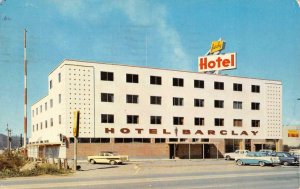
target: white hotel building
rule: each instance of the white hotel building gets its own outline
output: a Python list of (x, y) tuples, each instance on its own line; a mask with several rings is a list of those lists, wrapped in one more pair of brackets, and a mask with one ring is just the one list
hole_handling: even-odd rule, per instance
[(281, 81), (239, 77), (225, 75), (205, 74), (194, 72), (102, 63), (78, 61), (74, 60), (65, 60), (49, 74), (48, 79), (49, 90), (47, 95), (31, 106), (31, 136), (28, 151), (30, 157), (40, 158), (49, 157), (72, 158), (73, 154), (73, 119), (74, 111), (80, 110), (80, 118), (78, 152), (80, 158), (84, 158), (88, 155), (96, 154), (101, 151), (115, 151), (137, 158), (210, 158), (221, 157), (224, 153), (239, 149), (258, 150), (262, 148), (281, 148), (282, 128), (282, 85)]

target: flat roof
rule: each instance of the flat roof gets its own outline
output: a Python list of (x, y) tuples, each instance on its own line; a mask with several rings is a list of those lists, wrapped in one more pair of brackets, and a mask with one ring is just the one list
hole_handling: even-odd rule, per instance
[(182, 70), (170, 69), (153, 67), (145, 66), (141, 66), (129, 65), (121, 64), (106, 62), (105, 62), (87, 61), (70, 59), (64, 59), (58, 66), (49, 73), (49, 75), (55, 70), (61, 66), (66, 65), (68, 65), (69, 64), (65, 62), (67, 61), (84, 63), (99, 64), (103, 64), (116, 66), (131, 67), (136, 68), (153, 69), (157, 70), (174, 71), (179, 72), (190, 73), (206, 75), (211, 75), (218, 76), (239, 78), (252, 79), (263, 80), (268, 81), (283, 82), (280, 80), (274, 80), (257, 78), (247, 77), (237, 76), (233, 76), (225, 74), (214, 74), (195, 72), (194, 71)]

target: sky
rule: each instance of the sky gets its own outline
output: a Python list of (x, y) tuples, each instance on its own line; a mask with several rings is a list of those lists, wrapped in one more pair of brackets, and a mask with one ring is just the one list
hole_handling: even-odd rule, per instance
[(41, 98), (47, 95), (48, 82), (47, 75), (65, 59), (73, 59), (162, 68), (184, 70), (198, 72), (197, 66), (198, 56), (203, 56), (209, 49), (212, 42), (221, 38), (226, 41), (226, 46), (223, 52), (237, 52), (237, 69), (224, 71), (221, 74), (283, 81), (283, 108), (282, 113), (284, 125), (300, 125), (300, 91), (299, 78), (300, 64), (300, 8), (296, 0), (254, 0), (250, 1), (230, 0), (147, 0), (46, 0), (0, 0), (0, 118), (0, 133), (5, 133), (7, 123), (12, 130), (13, 135), (23, 134), (23, 127), (24, 107), (23, 103), (24, 73), (23, 61), (24, 57), (24, 29), (27, 29), (28, 91), (28, 126), (30, 126), (30, 106)]

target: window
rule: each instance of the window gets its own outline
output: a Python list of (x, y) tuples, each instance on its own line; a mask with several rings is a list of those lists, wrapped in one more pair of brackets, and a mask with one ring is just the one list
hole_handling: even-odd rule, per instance
[(34, 117), (34, 110), (32, 110), (32, 117)]
[(260, 127), (260, 120), (252, 120), (252, 127)]
[(194, 99), (194, 107), (204, 107), (204, 99)]
[(161, 105), (162, 101), (162, 97), (160, 96), (150, 96), (150, 104), (154, 104)]
[(47, 128), (48, 124), (47, 125), (47, 120), (45, 120), (45, 128)]
[(47, 102), (45, 102), (45, 111), (47, 111)]
[(153, 124), (161, 124), (161, 118), (163, 117), (159, 116), (150, 116), (150, 123)]
[(59, 73), (58, 76), (58, 81), (60, 84), (61, 80), (61, 73)]
[(114, 94), (110, 93), (101, 93), (101, 102), (114, 102)]
[(173, 86), (183, 87), (184, 85), (184, 80), (181, 78), (173, 78)]
[(197, 126), (204, 126), (204, 118), (203, 118), (198, 117), (194, 118), (194, 124)]
[(127, 123), (130, 124), (138, 124), (139, 122), (139, 116), (137, 115), (127, 115)]
[(260, 103), (252, 102), (251, 105), (251, 109), (254, 110), (259, 110), (260, 108)]
[(242, 84), (234, 83), (233, 86), (233, 90), (236, 91), (242, 91)]
[(215, 100), (214, 103), (214, 107), (217, 108), (224, 108), (224, 101), (222, 100)]
[(183, 125), (184, 123), (184, 117), (173, 117), (173, 124), (176, 125)]
[(62, 99), (61, 98), (61, 94), (59, 94), (58, 98), (59, 98), (58, 102), (59, 101), (60, 104)]
[(194, 80), (194, 88), (204, 88), (204, 81), (202, 80)]
[(33, 133), (35, 131), (35, 127), (36, 126), (32, 125)]
[(49, 84), (49, 88), (52, 89), (53, 85), (52, 84), (52, 80), (50, 80)]
[(126, 95), (126, 102), (129, 103), (133, 103), (137, 104), (138, 102), (138, 95)]
[(59, 124), (61, 124), (61, 115), (59, 115), (58, 120)]
[(113, 72), (107, 72), (101, 71), (101, 80), (104, 81), (114, 81), (114, 76)]
[(173, 97), (173, 106), (183, 106), (183, 105), (184, 101), (183, 103), (184, 99), (183, 98), (175, 97)]
[(43, 123), (41, 121), (40, 126), (41, 131), (43, 128)]
[(224, 90), (224, 83), (222, 82), (214, 82), (214, 89), (219, 90)]
[(242, 109), (242, 102), (240, 101), (233, 101), (233, 109)]
[(50, 118), (50, 126), (53, 126), (53, 118)]
[(260, 86), (258, 85), (252, 85), (252, 87), (251, 91), (254, 93), (260, 93)]
[(242, 127), (242, 119), (234, 119), (233, 122), (233, 126), (236, 127)]
[(42, 113), (42, 105), (40, 105), (40, 113)]
[(222, 118), (215, 118), (215, 126), (224, 126), (224, 119)]
[(126, 74), (126, 82), (129, 83), (138, 83), (138, 75), (136, 74)]
[(50, 99), (50, 108), (54, 107), (53, 106), (53, 99)]
[(157, 85), (161, 85), (162, 84), (162, 80), (160, 76), (150, 76), (150, 84)]
[(112, 114), (101, 114), (101, 123), (114, 123), (114, 115)]
[(36, 108), (36, 115), (38, 115), (38, 108)]
[(38, 124), (36, 124), (36, 129), (38, 132)]

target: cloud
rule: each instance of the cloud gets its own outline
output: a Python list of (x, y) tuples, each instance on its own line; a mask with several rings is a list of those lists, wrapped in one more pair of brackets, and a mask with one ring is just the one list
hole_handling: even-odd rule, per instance
[[(160, 64), (167, 64), (169, 67), (179, 69), (186, 69), (190, 68), (191, 59), (185, 51), (179, 34), (174, 27), (170, 26), (167, 21), (167, 10), (164, 5), (150, 2), (152, 1), (136, 0), (128, 0), (124, 1), (120, 0), (104, 1), (95, 1), (99, 3), (87, 4), (91, 1), (71, 0), (63, 0), (65, 1), (54, 0), (50, 1), (56, 6), (62, 15), (70, 17), (75, 20), (81, 21), (83, 17), (91, 22), (100, 22), (104, 19), (109, 19), (109, 14), (117, 11), (127, 17), (127, 18), (133, 26), (141, 26), (145, 28), (149, 27), (154, 28), (155, 32), (154, 34), (160, 43), (159, 46), (163, 63)], [(97, 44), (95, 47), (99, 47)]]

